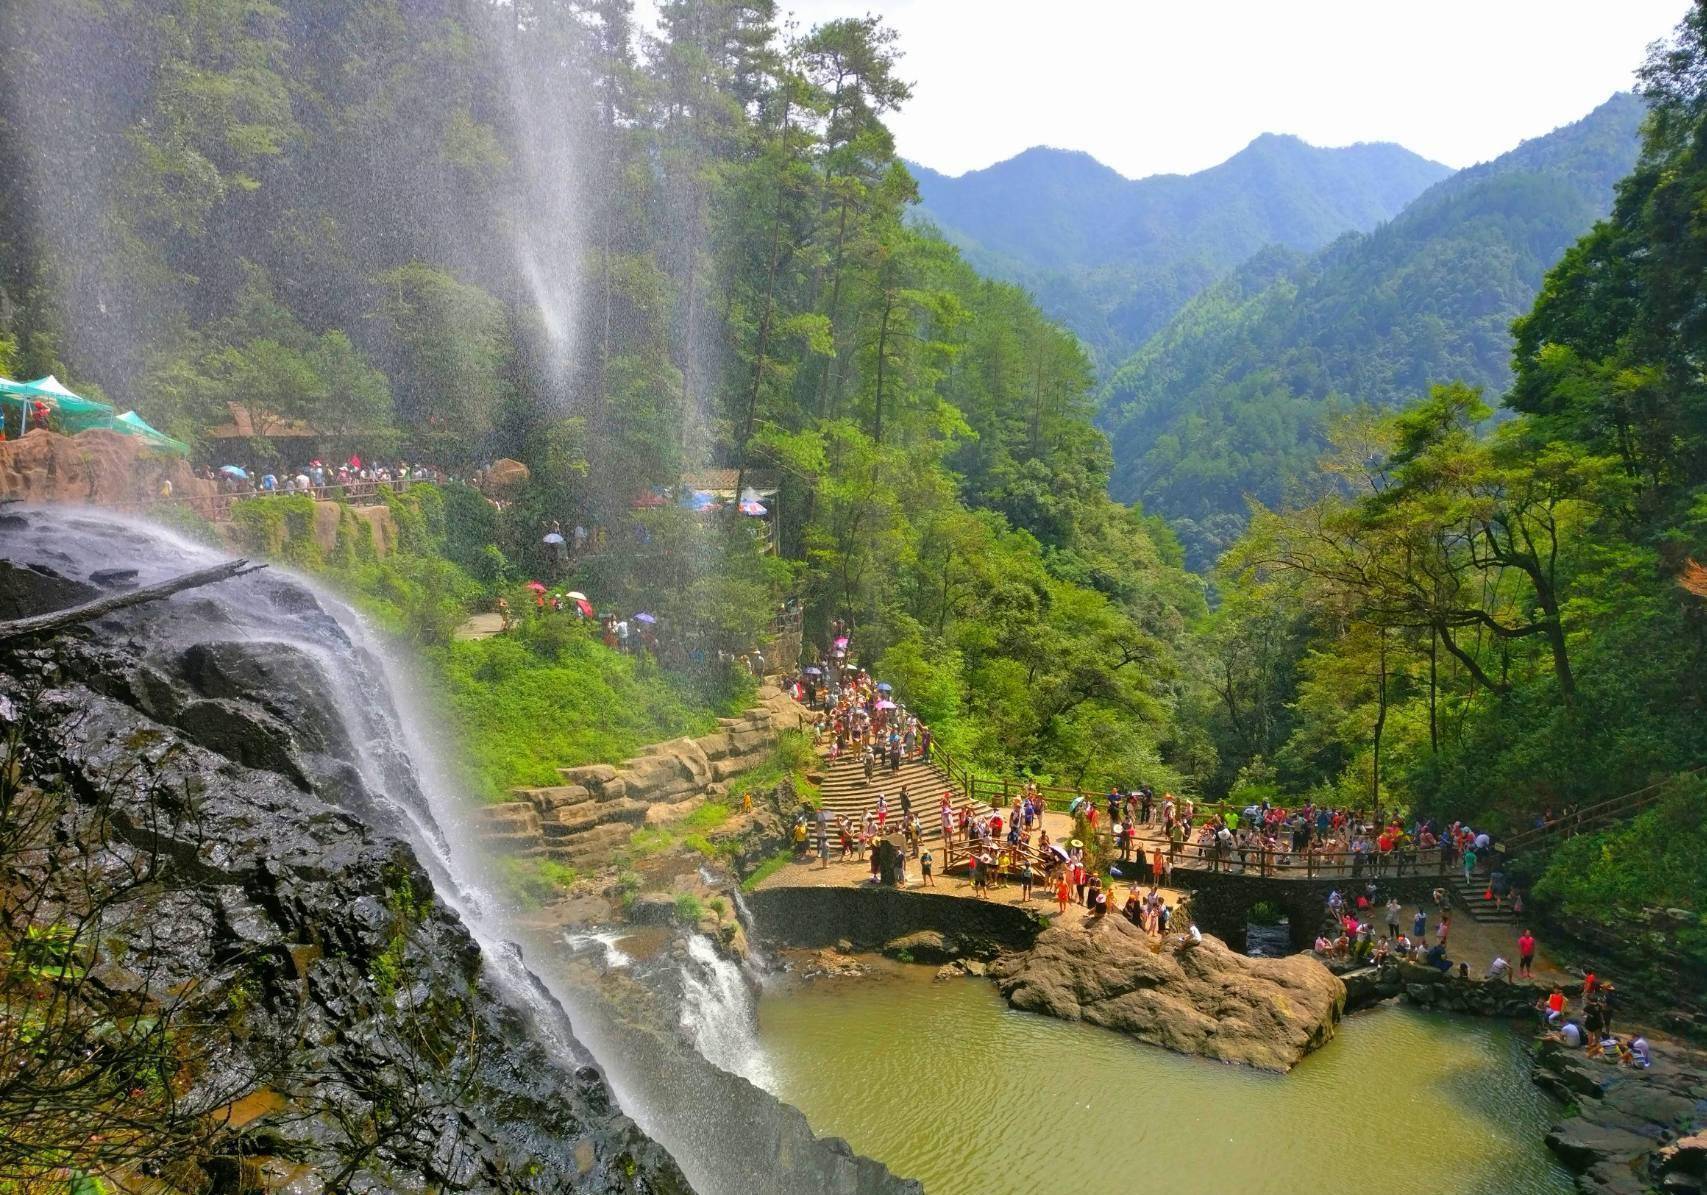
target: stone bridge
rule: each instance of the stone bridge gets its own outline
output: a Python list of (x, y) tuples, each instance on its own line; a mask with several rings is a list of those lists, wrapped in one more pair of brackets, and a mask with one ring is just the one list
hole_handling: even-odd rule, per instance
[[(1198, 926), (1240, 952), (1246, 948), (1246, 932), (1252, 908), (1264, 902), (1287, 918), (1294, 949), (1310, 949), (1324, 920), (1327, 897), (1335, 889), (1354, 895), (1369, 880), (1342, 876), (1323, 878), (1282, 878), (1232, 872), (1174, 868), (1171, 886), (1189, 892), (1191, 915)], [(1407, 913), (1430, 898), (1434, 889), (1444, 883), (1438, 875), (1385, 876), (1375, 879), (1381, 904), (1394, 895), (1407, 906)]]

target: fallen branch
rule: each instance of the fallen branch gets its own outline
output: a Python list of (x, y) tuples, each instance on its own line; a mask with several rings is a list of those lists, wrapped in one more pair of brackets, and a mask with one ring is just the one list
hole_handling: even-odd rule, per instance
[(121, 593), (111, 594), (80, 605), (9, 621), (0, 621), (0, 644), (23, 638), (53, 634), (70, 627), (122, 609), (166, 598), (176, 593), (244, 575), (266, 567), (240, 559), (171, 578), (165, 581)]

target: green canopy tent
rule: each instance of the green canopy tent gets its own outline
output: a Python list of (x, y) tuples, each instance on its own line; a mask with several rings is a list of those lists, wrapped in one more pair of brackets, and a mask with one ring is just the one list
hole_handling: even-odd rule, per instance
[(153, 448), (176, 455), (187, 456), (190, 450), (188, 445), (154, 428), (133, 411), (128, 411), (113, 418), (112, 429), (143, 440)]
[(51, 375), (28, 382), (19, 382), (0, 378), (0, 413), (6, 417), (6, 431), (11, 432), (10, 417), (15, 410), (19, 417), (18, 433), (25, 431), (32, 405), (39, 402), (47, 408), (57, 429), (70, 435), (90, 428), (111, 426), (116, 416), (114, 409), (108, 404), (84, 398), (68, 390)]

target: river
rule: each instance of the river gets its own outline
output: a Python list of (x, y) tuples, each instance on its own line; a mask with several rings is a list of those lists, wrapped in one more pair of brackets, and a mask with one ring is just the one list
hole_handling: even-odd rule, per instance
[(965, 979), (937, 982), (928, 968), (881, 965), (877, 975), (863, 979), (773, 980), (760, 1000), (758, 1021), (768, 1086), (805, 1112), (815, 1131), (844, 1137), (858, 1150), (924, 1182), (929, 1195), (1028, 1195), (1035, 1192), (1194, 1195), (1295, 1195), (1563, 1195), (1574, 1187), (1541, 1142), (1557, 1107), (1529, 1081), (1524, 1046), (1506, 1026), (1386, 1005), (1348, 1018), (1336, 1039), (1284, 1077), (1178, 1056), (1101, 1029), (1010, 1010), (988, 981)]

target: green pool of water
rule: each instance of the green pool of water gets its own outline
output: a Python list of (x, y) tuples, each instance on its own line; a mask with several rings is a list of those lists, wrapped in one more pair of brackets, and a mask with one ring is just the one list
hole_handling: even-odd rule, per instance
[(1283, 1077), (1170, 1054), (1104, 1030), (1010, 1010), (985, 980), (934, 981), (928, 968), (899, 967), (872, 978), (774, 982), (759, 1001), (759, 1035), (774, 1093), (803, 1110), (817, 1132), (845, 1137), (854, 1148), (925, 1184), (930, 1195), (1194, 1195), (1560, 1195), (1574, 1188), (1541, 1141), (1557, 1107), (1529, 1081), (1524, 1049), (1511, 1029), (1492, 1023), (1385, 1006), (1348, 1018), (1335, 1041)]

